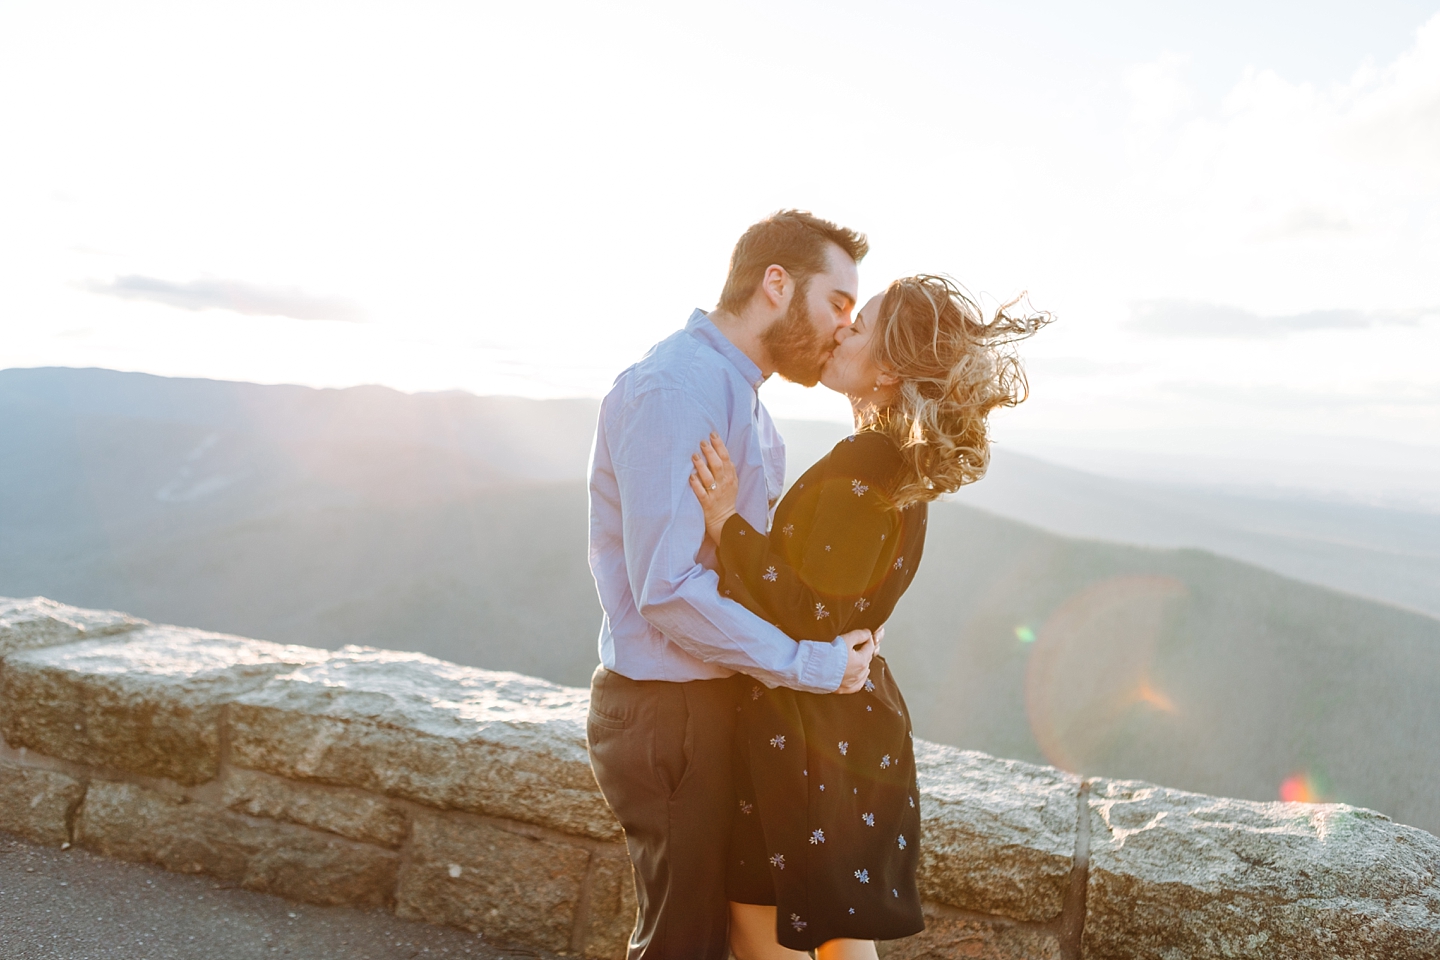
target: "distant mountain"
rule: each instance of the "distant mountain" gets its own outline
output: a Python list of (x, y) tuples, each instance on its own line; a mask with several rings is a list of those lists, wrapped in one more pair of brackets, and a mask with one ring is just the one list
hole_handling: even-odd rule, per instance
[[(20, 434), (40, 455), (32, 467), (57, 458), (71, 463), (54, 484), (35, 473), (4, 484), (9, 471), (30, 469), (23, 462), (0, 463), (0, 521), (16, 536), (29, 515), (52, 517), (59, 498), (79, 496), (90, 519), (82, 528), (95, 530), (100, 510), (109, 529), (132, 518), (172, 516), (171, 502), (200, 504), (197, 514), (252, 516), (293, 504), (401, 503), (450, 498), (486, 485), (584, 479), (598, 402), (588, 399), (536, 401), (458, 393), (407, 395), (380, 386), (332, 390), (167, 378), (102, 370), (40, 369), (0, 370), (1, 436)], [(1440, 617), (1440, 516), (1313, 499), (1248, 496), (1180, 485), (1119, 480), (1062, 467), (999, 448), (986, 481), (963, 489), (955, 500), (1063, 535), (1148, 546), (1199, 547), (1289, 576)], [(782, 420), (793, 478), (848, 431), (841, 423)], [(115, 474), (116, 452), (123, 446), (130, 473)], [(32, 498), (40, 496), (50, 505), (37, 513)], [(57, 533), (46, 520), (44, 537)]]
[[(1175, 483), (1127, 481), (1066, 468), (1001, 448), (996, 448), (987, 478), (956, 493), (954, 501), (1067, 536), (1169, 548), (1196, 547), (1251, 563), (1291, 577), (1440, 617), (1440, 515), (1300, 497), (1242, 495)], [(781, 425), (796, 464), (807, 465), (848, 432), (842, 424), (787, 422)]]
[[(595, 411), (594, 401), (526, 401), (453, 395), (409, 396), (380, 388), (333, 391), (168, 379), (104, 371), (0, 370), (0, 595), (46, 595), (77, 604), (119, 608), (152, 618), (279, 640), (334, 646), (350, 642), (419, 650), (452, 660), (583, 685), (595, 663), (599, 608), (586, 564), (584, 465)], [(1285, 779), (1304, 775), (1321, 795), (1375, 807), (1403, 821), (1440, 830), (1440, 620), (1301, 582), (1214, 554), (1062, 537), (987, 511), (1044, 512), (1051, 524), (1108, 522), (1107, 539), (1214, 534), (1242, 523), (1245, 505), (1197, 498), (1188, 509), (1183, 491), (1121, 484), (1003, 456), (982, 485), (1019, 489), (1017, 504), (996, 493), (981, 511), (966, 500), (935, 505), (926, 562), (888, 629), (884, 652), (901, 680), (922, 737), (1098, 774), (1134, 776), (1207, 792), (1272, 800)], [(785, 424), (793, 466), (803, 467), (832, 442), (834, 424)], [(1312, 531), (1335, 517), (1280, 503), (1273, 515)], [(1373, 546), (1385, 528), (1360, 513), (1353, 536)], [(1413, 548), (1402, 530), (1386, 549)]]
[(1295, 578), (1396, 604), (1440, 618), (1440, 515), (1313, 499), (1244, 496), (1191, 486), (1118, 480), (1072, 470), (1001, 450), (986, 481), (961, 490), (956, 500), (1066, 535), (1161, 547), (1198, 547), (1255, 564)]
[(1299, 776), (1321, 795), (1379, 809), (1399, 820), (1440, 832), (1440, 620), (1293, 580), (1207, 552), (1135, 547), (1064, 538), (954, 503), (934, 508), (924, 564), (888, 628), (884, 646), (915, 713), (917, 735), (1013, 757), (1050, 762), (1090, 774), (1130, 777), (1221, 795), (1276, 800), (1282, 781)]

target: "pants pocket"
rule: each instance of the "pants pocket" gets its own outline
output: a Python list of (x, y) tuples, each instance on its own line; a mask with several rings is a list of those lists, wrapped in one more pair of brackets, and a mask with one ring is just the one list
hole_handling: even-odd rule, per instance
[(610, 731), (624, 731), (630, 724), (630, 718), (623, 716), (615, 716), (601, 711), (592, 706), (589, 711), (587, 721), (587, 728), (599, 728)]
[(602, 673), (603, 667), (596, 671), (596, 679), (592, 681), (591, 696), (587, 720), (587, 730), (594, 727), (615, 731), (624, 730), (634, 725), (640, 705), (633, 695), (627, 696), (624, 687), (616, 688), (617, 683), (625, 679), (613, 674)]

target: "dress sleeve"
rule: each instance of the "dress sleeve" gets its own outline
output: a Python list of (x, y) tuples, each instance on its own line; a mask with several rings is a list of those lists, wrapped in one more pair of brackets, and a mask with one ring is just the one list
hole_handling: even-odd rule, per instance
[(847, 631), (871, 603), (869, 596), (879, 584), (898, 545), (901, 522), (898, 512), (890, 506), (886, 490), (895, 465), (895, 446), (886, 438), (872, 434), (873, 440), (843, 440), (830, 455), (821, 476), (811, 481), (815, 507), (803, 544), (785, 540), (795, 534), (789, 527), (766, 536), (737, 514), (731, 517), (723, 528), (719, 554), (732, 596), (774, 623), (796, 640), (829, 639)]

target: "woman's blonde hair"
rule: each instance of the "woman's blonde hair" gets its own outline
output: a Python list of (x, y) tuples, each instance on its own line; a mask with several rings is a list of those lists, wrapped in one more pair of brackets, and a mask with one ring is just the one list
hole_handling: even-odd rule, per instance
[(1052, 314), (1030, 310), (1024, 294), (1000, 306), (988, 322), (969, 295), (950, 278), (936, 275), (920, 275), (894, 280), (883, 297), (871, 345), (873, 361), (899, 378), (898, 398), (863, 426), (890, 435), (901, 449), (904, 466), (892, 497), (897, 508), (932, 500), (983, 477), (991, 460), (987, 418), (995, 407), (1013, 407), (1028, 397), (1028, 384), (1022, 365), (1011, 344), (1028, 337), (1053, 320)]

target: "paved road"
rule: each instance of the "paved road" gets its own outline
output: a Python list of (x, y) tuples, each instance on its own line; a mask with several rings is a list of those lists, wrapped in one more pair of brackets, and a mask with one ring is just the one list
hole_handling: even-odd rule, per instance
[(65, 851), (28, 842), (0, 831), (0, 960), (270, 960), (280, 957), (314, 960), (405, 960), (412, 958), (474, 958), (481, 960), (548, 960), (554, 955), (493, 941), (459, 930), (401, 920), (384, 911), (309, 906), (228, 886), (209, 877), (175, 874), (153, 867), (110, 860), (76, 849)]

